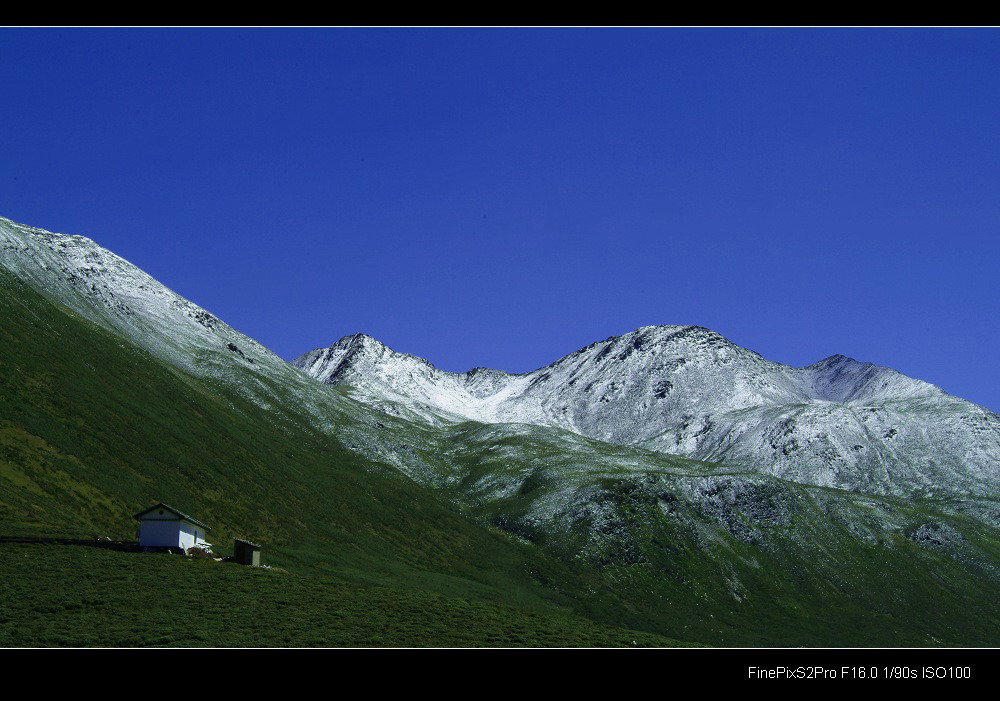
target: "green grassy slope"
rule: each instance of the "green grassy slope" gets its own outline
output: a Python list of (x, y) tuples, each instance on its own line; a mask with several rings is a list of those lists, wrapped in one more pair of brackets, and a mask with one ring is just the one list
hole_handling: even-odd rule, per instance
[(566, 568), (557, 561), (511, 542), (504, 535), (486, 530), (441, 498), (399, 474), (355, 455), (336, 440), (286, 416), (279, 424), (272, 413), (163, 364), (118, 337), (56, 306), (0, 270), (0, 407), (0, 535), (46, 535), (134, 537), (137, 524), (130, 515), (159, 499), (197, 516), (211, 526), (210, 538), (226, 553), (233, 535), (252, 538), (265, 546), (264, 561), (297, 572), (332, 572), (372, 581), (544, 610), (563, 597), (537, 583), (531, 573), (540, 571), (558, 579)]
[[(278, 607), (322, 599), (321, 588), (364, 588), (387, 611), (403, 611), (413, 600), (439, 611), (446, 622), (462, 607), (479, 606), (485, 621), (511, 616), (527, 642), (551, 639), (553, 620), (582, 631), (577, 616), (675, 639), (727, 645), (1000, 645), (1000, 535), (990, 526), (937, 504), (870, 498), (608, 444), (538, 427), (466, 424), (442, 430), (380, 415), (347, 399), (328, 402), (330, 430), (320, 430), (282, 387), (273, 387), (267, 410), (220, 381), (197, 379), (45, 298), (0, 269), (0, 535), (134, 536), (133, 512), (162, 499), (212, 525), (211, 538), (225, 553), (234, 534), (263, 543), (265, 562), (288, 569), (295, 596), (275, 595)], [(17, 611), (4, 614), (13, 644), (86, 644), (81, 622), (105, 620), (121, 645), (144, 619), (122, 618), (86, 598), (61, 604), (54, 574), (76, 567), (99, 583), (111, 564), (144, 568), (170, 559), (101, 552), (59, 555), (55, 560), (10, 557), (19, 546), (0, 546), (10, 577), (19, 581)], [(374, 430), (371, 442), (399, 452), (415, 480), (362, 454), (355, 445)], [(235, 570), (202, 563), (161, 565), (164, 578), (217, 577)], [(483, 640), (446, 627), (434, 628), (436, 644), (500, 643), (496, 627), (484, 624)], [(241, 633), (205, 623), (203, 644), (238, 644)], [(324, 616), (321, 635), (329, 645), (361, 640)], [(279, 628), (282, 644), (317, 644), (293, 625)], [(370, 644), (419, 644), (401, 631)], [(24, 626), (24, 611), (38, 608), (48, 623)], [(371, 614), (371, 626), (385, 631), (394, 617)], [(336, 595), (319, 610), (346, 610)], [(142, 616), (168, 616), (153, 602)], [(220, 599), (204, 616), (235, 603)], [(176, 645), (198, 640), (183, 632)], [(410, 618), (414, 630), (427, 621)]]
[[(38, 545), (0, 545), (0, 579), (6, 584), (0, 602), (0, 647), (35, 646), (58, 647), (112, 646), (227, 647), (427, 647), (672, 647), (678, 644), (660, 636), (595, 623), (581, 617), (554, 612), (539, 613), (419, 590), (363, 585), (332, 576), (296, 574), (197, 559), (118, 552), (78, 546)], [(64, 585), (69, 579), (75, 583), (69, 590)]]
[(627, 451), (569, 434), (564, 436), (526, 426), (495, 427), (468, 424), (455, 428), (450, 439), (452, 464), (463, 468), (453, 483), (477, 517), (568, 561), (580, 564), (593, 595), (582, 610), (617, 623), (718, 645), (753, 646), (780, 645), (889, 646), (963, 645), (996, 646), (1000, 641), (1000, 532), (982, 521), (948, 509), (948, 504), (872, 497), (833, 489), (811, 487), (711, 464)]

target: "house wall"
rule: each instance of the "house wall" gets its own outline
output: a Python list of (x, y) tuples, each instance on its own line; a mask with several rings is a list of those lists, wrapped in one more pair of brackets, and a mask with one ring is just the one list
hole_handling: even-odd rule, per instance
[(183, 520), (180, 524), (180, 536), (184, 544), (183, 547), (187, 548), (206, 543), (205, 536), (205, 531), (201, 526), (197, 526)]
[(161, 518), (152, 518), (142, 520), (140, 530), (140, 547), (178, 547), (186, 549), (205, 542), (205, 532), (203, 528), (185, 521), (168, 521)]
[(141, 521), (140, 534), (140, 547), (188, 547), (181, 545), (180, 534), (180, 522), (154, 519)]
[(160, 509), (146, 513), (142, 518), (142, 522), (153, 520), (176, 521), (179, 517), (173, 511), (165, 509)]

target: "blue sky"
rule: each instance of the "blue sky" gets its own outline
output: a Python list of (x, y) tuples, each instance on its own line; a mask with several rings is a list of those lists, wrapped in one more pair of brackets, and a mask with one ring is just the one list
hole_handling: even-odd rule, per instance
[(439, 29), (246, 30), (0, 29), (0, 215), (54, 231), (88, 235), (287, 358), (360, 330), (454, 372), (480, 365), (529, 371), (589, 343), (648, 324), (703, 324), (773, 360), (803, 366), (837, 353), (895, 368), (994, 409), (1000, 409), (1000, 380), (992, 362), (1000, 339), (997, 285), (1000, 205), (1000, 31), (989, 29)]

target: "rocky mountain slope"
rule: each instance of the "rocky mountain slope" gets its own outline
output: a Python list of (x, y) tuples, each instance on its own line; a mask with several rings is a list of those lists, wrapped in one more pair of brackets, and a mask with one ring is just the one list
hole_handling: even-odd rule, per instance
[[(559, 611), (689, 642), (738, 645), (995, 645), (1000, 628), (998, 508), (988, 499), (872, 496), (787, 481), (761, 470), (699, 460), (596, 439), (557, 425), (465, 420), (467, 396), (504, 408), (497, 397), (514, 384), (506, 374), (490, 370), (443, 377), (426, 362), (410, 358), (399, 362), (412, 377), (442, 381), (425, 389), (428, 400), (444, 395), (455, 401), (444, 409), (377, 386), (363, 390), (346, 382), (326, 387), (88, 239), (62, 236), (0, 220), (0, 534), (132, 535), (132, 512), (159, 499), (206, 518), (224, 538), (247, 535), (265, 544), (269, 561), (303, 576), (320, 573), (352, 581), (549, 613)], [(392, 352), (365, 339), (336, 350), (358, 362), (381, 354), (395, 363)], [(40, 580), (19, 607), (44, 606), (49, 596)], [(773, 378), (753, 391), (775, 393), (806, 391)], [(592, 389), (607, 394), (614, 379), (597, 381)], [(532, 377), (521, 376), (522, 393), (530, 396)], [(599, 356), (605, 347), (597, 344), (578, 355)], [(540, 379), (536, 407), (547, 410)], [(837, 387), (865, 385), (859, 375)], [(11, 577), (27, 576), (15, 561)], [(606, 352), (603, 361), (633, 344)], [(83, 602), (81, 611), (103, 620)]]
[(837, 355), (801, 369), (767, 360), (710, 330), (695, 326), (651, 326), (589, 345), (535, 372), (517, 375), (480, 367), (465, 373), (445, 373), (421, 358), (396, 352), (363, 333), (345, 337), (329, 348), (310, 351), (292, 363), (321, 382), (350, 388), (352, 396), (384, 410), (443, 423), (471, 420), (490, 423), (525, 423), (563, 428), (600, 440), (735, 465), (804, 483), (880, 494), (942, 496), (993, 496), (1000, 490), (1000, 415), (891, 369)]
[[(169, 365), (235, 393), (266, 410), (273, 410), (273, 421), (306, 421), (315, 429), (329, 431), (337, 423), (341, 437), (370, 458), (390, 464), (404, 472), (413, 468), (395, 451), (381, 446), (376, 417), (364, 406), (335, 393), (316, 393), (315, 383), (257, 341), (237, 331), (210, 312), (170, 290), (136, 266), (84, 236), (57, 234), (0, 217), (0, 267), (55, 303), (108, 330)], [(293, 418), (286, 413), (293, 404), (296, 410)]]

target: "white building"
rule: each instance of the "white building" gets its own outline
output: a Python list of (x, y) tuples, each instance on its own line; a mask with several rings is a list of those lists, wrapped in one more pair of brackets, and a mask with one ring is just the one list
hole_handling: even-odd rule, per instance
[(205, 540), (207, 526), (199, 521), (163, 503), (161, 503), (135, 514), (135, 518), (141, 522), (139, 538), (141, 547), (169, 548), (180, 548), (184, 550), (196, 546), (208, 546)]

